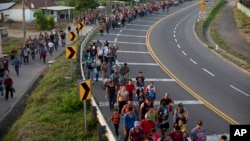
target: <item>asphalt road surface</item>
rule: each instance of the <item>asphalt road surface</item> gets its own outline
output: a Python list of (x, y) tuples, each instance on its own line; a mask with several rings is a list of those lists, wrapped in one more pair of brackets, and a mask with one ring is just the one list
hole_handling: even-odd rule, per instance
[[(214, 68), (228, 67), (227, 68), (233, 69), (234, 74), (238, 74), (240, 71), (233, 67), (206, 48), (198, 41), (194, 34), (193, 29), (194, 24), (198, 17), (199, 6), (197, 1), (191, 1), (171, 8), (169, 13), (152, 14), (146, 17), (140, 18), (130, 24), (127, 24), (125, 28), (119, 28), (111, 31), (110, 34), (106, 34), (102, 36), (97, 35), (92, 41), (100, 40), (102, 43), (106, 40), (111, 43), (116, 43), (119, 47), (117, 64), (122, 64), (126, 62), (131, 71), (131, 75), (134, 81), (139, 70), (142, 70), (146, 80), (146, 85), (148, 85), (151, 80), (155, 82), (157, 93), (156, 104), (164, 96), (164, 92), (168, 92), (177, 105), (181, 101), (189, 111), (190, 118), (187, 124), (189, 132), (195, 125), (196, 121), (200, 119), (204, 122), (204, 126), (208, 135), (223, 134), (229, 132), (229, 125), (230, 123), (207, 107), (204, 100), (194, 95), (178, 82), (182, 81), (195, 91), (197, 95), (201, 95), (205, 99), (217, 106), (223, 110), (231, 112), (235, 109), (228, 104), (226, 108), (222, 105), (229, 103), (225, 99), (224, 91), (230, 93), (230, 92), (235, 93), (239, 92), (230, 87), (226, 88), (222, 87), (228, 78), (223, 73), (219, 75), (220, 71)], [(109, 108), (104, 96), (105, 92), (101, 87), (102, 82), (98, 82), (93, 85), (93, 95), (96, 99), (106, 119), (110, 119), (112, 112)], [(150, 32), (148, 40), (150, 44), (146, 44), (146, 34)], [(214, 63), (218, 63), (216, 67), (205, 63), (210, 63), (211, 60)], [(156, 21), (163, 20), (156, 26), (152, 26)], [(113, 123), (109, 123), (111, 129), (114, 131)], [(120, 132), (122, 135), (122, 122), (120, 125)], [(244, 95), (238, 93), (238, 97), (243, 97)], [(171, 73), (167, 71), (166, 67), (168, 67)], [(237, 97), (237, 93), (231, 100)], [(237, 101), (231, 104), (237, 105)], [(215, 76), (212, 76), (212, 69)], [(235, 86), (235, 82), (230, 85)], [(173, 77), (173, 74), (177, 76), (179, 77)], [(169, 120), (172, 121), (172, 115)], [(218, 80), (214, 81), (216, 77)]]

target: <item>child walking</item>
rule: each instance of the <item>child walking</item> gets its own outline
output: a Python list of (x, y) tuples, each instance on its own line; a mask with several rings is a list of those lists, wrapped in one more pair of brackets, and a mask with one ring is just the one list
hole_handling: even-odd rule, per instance
[(120, 116), (118, 112), (118, 109), (114, 109), (113, 115), (112, 116), (110, 120), (111, 121), (113, 122), (115, 128), (115, 132), (118, 139), (120, 139), (120, 136), (118, 131), (119, 127), (120, 120)]

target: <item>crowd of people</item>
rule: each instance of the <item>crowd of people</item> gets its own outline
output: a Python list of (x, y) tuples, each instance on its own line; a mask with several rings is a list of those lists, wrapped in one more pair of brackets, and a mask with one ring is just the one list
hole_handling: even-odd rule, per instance
[[(145, 78), (142, 71), (137, 69), (138, 75), (132, 81), (131, 71), (127, 62), (120, 66), (116, 62), (117, 55), (116, 52), (119, 48), (117, 44), (111, 44), (107, 41), (101, 43), (98, 39), (97, 41), (89, 45), (84, 56), (86, 61), (85, 64), (85, 71), (87, 75), (87, 78), (91, 80), (92, 84), (101, 80), (102, 80), (102, 86), (105, 91), (105, 98), (109, 104), (109, 108), (113, 113), (109, 119), (113, 123), (117, 140), (120, 140), (123, 133), (124, 141), (190, 141), (188, 140), (197, 141), (204, 141), (207, 139), (205, 129), (201, 120), (198, 120), (190, 132), (188, 130), (187, 125), (189, 118), (188, 110), (184, 107), (183, 103), (177, 103), (177, 107), (174, 107), (174, 100), (170, 98), (170, 95), (166, 92), (158, 105), (155, 104), (155, 101), (157, 93), (156, 88), (153, 81), (152, 81), (147, 84), (145, 82)], [(135, 7), (131, 9), (123, 8), (119, 7), (114, 11), (112, 15), (100, 16), (103, 18), (97, 18), (100, 24), (99, 26), (100, 36), (103, 36), (104, 30), (109, 34), (109, 28), (113, 29), (125, 26), (125, 23), (129, 23), (137, 18), (137, 16), (147, 16), (147, 14), (156, 13), (160, 9), (166, 6), (163, 2), (162, 5), (151, 5), (151, 8), (143, 7)], [(227, 140), (227, 137), (223, 135), (219, 140), (223, 141)], [(139, 105), (137, 106), (133, 101), (138, 101)], [(119, 133), (119, 128), (122, 128), (123, 132)], [(169, 122), (172, 118), (173, 122)]]
[[(59, 41), (61, 42), (60, 46), (64, 47), (66, 44), (66, 34), (65, 32), (61, 27), (59, 31), (57, 31), (53, 29), (50, 34), (47, 32), (42, 33), (41, 31), (38, 36), (34, 36), (34, 37), (29, 36), (24, 45), (22, 45), (18, 48), (13, 48), (10, 53), (9, 55), (5, 55), (1, 58), (0, 71), (0, 89), (1, 97), (5, 97), (5, 100), (8, 101), (9, 95), (10, 92), (10, 97), (13, 98), (13, 94), (15, 90), (13, 86), (13, 81), (9, 74), (10, 73), (9, 66), (13, 66), (14, 69), (17, 76), (21, 75), (20, 74), (19, 69), (20, 71), (21, 65), (29, 64), (30, 63), (30, 59), (34, 60), (39, 56), (38, 58), (42, 59), (44, 64), (46, 61), (46, 57), (48, 53), (52, 56), (54, 50), (57, 50), (59, 46)], [(4, 93), (5, 90), (5, 95)]]

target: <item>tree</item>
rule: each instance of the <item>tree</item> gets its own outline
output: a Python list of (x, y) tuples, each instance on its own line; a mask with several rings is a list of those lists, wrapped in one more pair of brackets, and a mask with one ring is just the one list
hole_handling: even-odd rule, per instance
[(76, 3), (75, 9), (79, 11), (81, 11), (85, 9), (93, 9), (99, 6), (99, 3), (95, 0), (77, 0)]
[(40, 29), (44, 30), (48, 28), (48, 19), (47, 18), (43, 13), (41, 9), (39, 9), (34, 12), (35, 21), (36, 25), (38, 25)]

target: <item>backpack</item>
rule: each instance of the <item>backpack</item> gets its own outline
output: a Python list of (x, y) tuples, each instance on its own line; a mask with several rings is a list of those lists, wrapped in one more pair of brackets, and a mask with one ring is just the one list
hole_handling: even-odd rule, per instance
[(150, 99), (155, 99), (156, 98), (155, 93), (151, 92), (148, 92), (147, 97)]
[(198, 132), (197, 130), (197, 137), (195, 141), (206, 141), (206, 136), (205, 131), (203, 131), (199, 130)]

